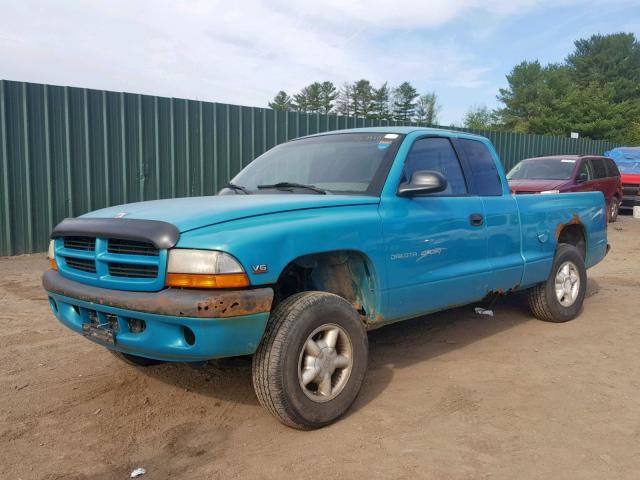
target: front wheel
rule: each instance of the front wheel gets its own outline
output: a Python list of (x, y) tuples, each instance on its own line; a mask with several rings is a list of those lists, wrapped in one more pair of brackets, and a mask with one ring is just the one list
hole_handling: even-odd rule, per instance
[(528, 291), (528, 303), (533, 314), (540, 320), (558, 323), (569, 321), (576, 317), (580, 311), (586, 294), (587, 280), (586, 270), (583, 257), (574, 246), (566, 244), (559, 244), (556, 253), (552, 269), (547, 281), (532, 288)]
[(346, 412), (355, 399), (361, 387), (367, 367), (368, 349), (367, 333), (357, 312), (349, 302), (336, 295), (323, 292), (303, 292), (288, 298), (275, 308), (271, 315), (262, 341), (253, 359), (253, 383), (259, 402), (283, 423), (294, 428), (307, 429), (319, 428), (334, 421)]

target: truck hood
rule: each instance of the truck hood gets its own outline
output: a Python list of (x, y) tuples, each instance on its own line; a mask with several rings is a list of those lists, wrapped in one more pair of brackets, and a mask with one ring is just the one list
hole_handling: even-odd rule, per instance
[(156, 220), (170, 223), (176, 226), (181, 232), (238, 219), (281, 212), (298, 210), (372, 204), (379, 204), (379, 198), (366, 196), (335, 195), (277, 194), (253, 194), (251, 195), (231, 195), (169, 199), (126, 204), (103, 209), (84, 214), (81, 218), (118, 218)]
[(566, 180), (528, 180), (509, 180), (508, 183), (511, 192), (537, 192), (553, 190), (561, 190), (569, 182)]

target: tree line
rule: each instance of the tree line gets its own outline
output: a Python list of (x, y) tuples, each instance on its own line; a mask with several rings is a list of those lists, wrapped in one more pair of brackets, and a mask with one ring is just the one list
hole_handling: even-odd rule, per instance
[[(473, 129), (505, 130), (526, 133), (567, 136), (574, 131), (585, 137), (629, 144), (640, 144), (640, 44), (633, 33), (616, 33), (607, 35), (597, 35), (575, 41), (573, 50), (563, 62), (544, 65), (537, 60), (520, 62), (506, 75), (507, 87), (500, 89), (497, 97), (500, 107), (493, 109), (483, 106), (473, 106), (467, 111), (461, 126)], [(408, 81), (391, 89), (386, 82), (376, 88), (368, 79), (344, 83), (339, 89), (330, 81), (314, 82), (292, 96), (281, 90), (269, 104), (272, 109), (316, 113), (329, 113), (385, 120), (414, 121), (436, 126), (441, 108), (435, 91), (421, 95)]]
[(606, 35), (594, 35), (587, 39), (580, 39), (574, 42), (574, 49), (563, 62), (543, 65), (538, 61), (524, 61), (515, 66), (507, 76), (508, 87), (499, 90), (497, 97), (502, 106), (492, 110), (485, 106), (473, 107), (466, 113), (463, 126), (481, 129), (502, 129), (516, 132), (555, 135), (567, 135), (571, 132), (578, 132), (581, 136), (630, 144), (640, 144), (640, 44), (633, 33), (617, 33)]
[(439, 114), (441, 107), (435, 92), (426, 93), (421, 95), (411, 83), (404, 82), (394, 88), (389, 87), (387, 81), (376, 87), (368, 79), (362, 79), (354, 82), (345, 82), (339, 89), (330, 81), (314, 82), (291, 96), (284, 91), (279, 91), (269, 105), (273, 110), (323, 114), (336, 113), (341, 115), (383, 120), (414, 121), (430, 125), (437, 124)]

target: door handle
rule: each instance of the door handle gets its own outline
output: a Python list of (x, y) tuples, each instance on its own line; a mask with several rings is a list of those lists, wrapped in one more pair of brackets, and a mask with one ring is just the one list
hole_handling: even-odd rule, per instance
[(473, 226), (482, 226), (484, 221), (483, 215), (481, 214), (471, 214), (469, 218), (470, 224)]

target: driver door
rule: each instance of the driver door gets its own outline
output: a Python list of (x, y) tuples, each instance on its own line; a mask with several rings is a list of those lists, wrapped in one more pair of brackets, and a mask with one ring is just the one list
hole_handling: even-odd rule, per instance
[(483, 298), (487, 293), (490, 273), (483, 207), (481, 197), (470, 196), (462, 165), (451, 142), (447, 137), (430, 137), (418, 138), (413, 144), (405, 160), (402, 182), (409, 180), (414, 172), (427, 170), (440, 172), (447, 180), (447, 189), (441, 193), (414, 196), (409, 198), (397, 196), (384, 202), (381, 206), (381, 213), (385, 238), (388, 249), (389, 319), (404, 318), (442, 309), (450, 306), (464, 304)]

